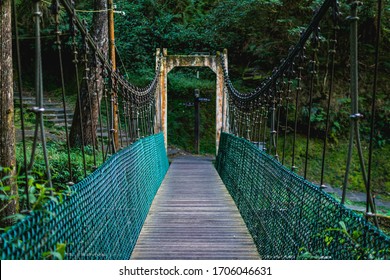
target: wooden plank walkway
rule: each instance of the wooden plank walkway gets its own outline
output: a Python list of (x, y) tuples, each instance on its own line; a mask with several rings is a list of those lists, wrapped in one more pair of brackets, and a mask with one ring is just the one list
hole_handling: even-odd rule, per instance
[(173, 161), (163, 182), (154, 200), (132, 255), (131, 259), (184, 259), (260, 259), (252, 238), (249, 233), (235, 204), (221, 180), (210, 159), (188, 156), (177, 158)]

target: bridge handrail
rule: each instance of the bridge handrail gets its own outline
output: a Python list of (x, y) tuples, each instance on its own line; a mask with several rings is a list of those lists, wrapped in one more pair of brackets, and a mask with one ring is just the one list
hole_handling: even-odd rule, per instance
[(254, 239), (262, 259), (347, 259), (390, 259), (390, 237), (365, 220), (364, 216), (358, 215), (343, 205), (316, 185), (306, 180), (284, 166), (274, 158), (247, 140), (227, 133), (222, 133), (219, 152), (216, 162), (216, 167), (222, 179), (236, 203)]
[(71, 187), (69, 192), (61, 202), (50, 201), (40, 209), (34, 210), (23, 219), (0, 235), (0, 255), (2, 260), (11, 259), (58, 259), (62, 247), (66, 253), (62, 256), (66, 259), (129, 259), (151, 204), (169, 166), (165, 150), (163, 135), (161, 133), (141, 139), (112, 156), (101, 166), (85, 179)]

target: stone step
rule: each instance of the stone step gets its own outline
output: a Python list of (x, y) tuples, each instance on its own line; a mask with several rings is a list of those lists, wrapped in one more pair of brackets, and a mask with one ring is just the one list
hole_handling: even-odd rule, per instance
[[(44, 101), (44, 103), (43, 103), (45, 108), (48, 107), (63, 107), (63, 104), (59, 102)], [(24, 107), (31, 107), (36, 106), (36, 104), (35, 100), (31, 101), (27, 101), (23, 100), (23, 103)], [(14, 100), (14, 105), (19, 106), (20, 104), (19, 100)]]
[[(45, 114), (62, 114), (64, 113), (64, 109), (62, 108), (56, 107), (52, 107), (54, 108), (45, 108)], [(73, 114), (73, 110), (69, 109), (67, 109), (66, 112), (68, 114)]]
[[(35, 96), (22, 96), (23, 102), (35, 102), (36, 98)], [(51, 101), (59, 102), (59, 100), (62, 100), (61, 97), (51, 98), (53, 97), (44, 97), (43, 100), (47, 102), (53, 102)], [(20, 101), (18, 93), (14, 93), (14, 101)]]
[[(49, 140), (58, 141), (62, 139), (62, 137), (55, 134), (53, 134), (47, 131), (45, 131), (45, 136), (47, 140)], [(33, 139), (35, 134), (35, 131), (33, 130), (25, 130), (25, 135), (26, 139)], [(20, 130), (16, 130), (16, 140), (17, 138), (19, 142), (20, 141), (22, 140), (22, 131)], [(41, 140), (41, 134), (39, 131), (38, 136), (38, 140)]]
[[(60, 139), (64, 140), (65, 138), (65, 132), (62, 136), (51, 133), (50, 132), (46, 130), (45, 133), (46, 136), (48, 140), (52, 140), (59, 141)], [(28, 139), (32, 139), (34, 136), (34, 128), (29, 128), (25, 130), (25, 137)], [(22, 132), (19, 128), (17, 131), (16, 129), (16, 136), (18, 140), (21, 140), (22, 138)], [(122, 144), (126, 146), (127, 144), (127, 140), (125, 135), (122, 135)], [(106, 133), (107, 134), (103, 134), (103, 139), (105, 143), (108, 137), (108, 134)], [(97, 134), (97, 138), (98, 140), (101, 139), (101, 135), (99, 134)], [(39, 141), (41, 139), (41, 135), (39, 131), (38, 136)], [(68, 125), (69, 127), (72, 125)], [(119, 138), (119, 142), (121, 142), (120, 140)]]
[[(65, 123), (64, 120), (58, 119), (52, 119), (50, 120), (45, 120), (48, 122), (52, 123), (57, 126), (64, 126)], [(71, 126), (73, 120), (71, 119), (69, 120), (68, 118), (68, 126)]]
[[(48, 120), (52, 120), (56, 119), (64, 121), (65, 117), (63, 113), (60, 114), (44, 114), (44, 118)], [(73, 119), (73, 115), (72, 113), (68, 113), (66, 114), (68, 121)]]
[[(52, 108), (57, 108), (62, 109), (63, 104), (61, 103), (44, 103), (43, 106), (43, 108), (47, 109)], [(23, 103), (25, 109), (26, 108), (31, 108), (36, 106), (35, 102), (33, 103)], [(19, 107), (19, 103), (14, 103), (14, 105)]]
[[(58, 122), (54, 124), (56, 127), (64, 127), (65, 125), (65, 123), (63, 122)], [(70, 120), (69, 123), (67, 125), (68, 129), (69, 128), (72, 126), (72, 122)]]
[[(45, 109), (44, 114), (62, 114), (64, 113), (64, 109), (62, 107), (52, 106), (46, 106), (45, 104), (44, 109)], [(74, 110), (67, 108), (66, 112), (68, 113), (66, 114), (72, 114), (73, 116), (73, 111)], [(25, 106), (26, 109), (30, 109), (36, 105), (32, 105), (34, 106)]]
[[(98, 132), (97, 131), (97, 136), (99, 137), (103, 136), (103, 138), (107, 138), (109, 135), (109, 133), (105, 132), (102, 133)], [(126, 139), (126, 134), (124, 133), (122, 133), (122, 138), (125, 139)], [(118, 136), (120, 137), (120, 133)]]
[[(64, 118), (60, 119), (61, 118), (56, 118), (46, 119), (44, 118), (45, 121), (53, 123), (65, 123), (65, 119)], [(73, 121), (73, 118), (68, 118), (67, 120), (70, 125)]]
[[(57, 98), (56, 99), (50, 98), (44, 98), (43, 100), (44, 108), (56, 108), (54, 107), (62, 108), (63, 106), (62, 100), (61, 100)], [(23, 99), (22, 101), (24, 106), (27, 107), (31, 107), (36, 105), (36, 98), (34, 97), (23, 97)], [(14, 95), (14, 103), (15, 105), (19, 105), (20, 104), (20, 100), (18, 96), (16, 95)]]

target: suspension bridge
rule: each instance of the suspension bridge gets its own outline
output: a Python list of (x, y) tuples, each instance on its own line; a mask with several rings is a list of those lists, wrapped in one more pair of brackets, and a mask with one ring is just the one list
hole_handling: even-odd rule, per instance
[[(340, 23), (337, 1), (327, 0), (318, 9), (297, 42), (269, 77), (253, 91), (244, 93), (237, 90), (229, 78), (227, 50), (213, 55), (169, 56), (167, 50), (157, 50), (155, 76), (146, 87), (140, 88), (131, 84), (113, 68), (89, 33), (85, 23), (79, 19), (72, 4), (67, 0), (52, 2), (55, 41), (60, 85), (64, 101), (67, 93), (62, 64), (63, 48), (71, 46), (78, 99), (73, 119), (79, 126), (79, 133), (74, 137), (81, 147), (85, 178), (76, 183), (73, 175), (69, 133), (65, 124), (68, 159), (67, 165), (69, 188), (58, 200), (49, 201), (39, 208), (33, 208), (35, 202), (30, 200), (31, 187), (26, 176), (18, 183), (24, 194), (22, 205), (24, 218), (8, 228), (0, 236), (1, 259), (39, 259), (61, 255), (66, 259), (298, 259), (303, 257), (322, 259), (390, 259), (390, 237), (380, 230), (374, 201), (371, 192), (371, 161), (366, 168), (360, 141), (359, 122), (362, 115), (358, 110), (357, 2), (351, 3), (351, 14), (348, 22), (351, 34), (351, 50), (350, 57), (351, 79), (348, 89), (351, 95), (350, 140), (341, 202), (324, 192), (328, 141), (331, 119), (330, 107), (334, 86), (337, 57), (337, 35)], [(216, 73), (216, 139), (217, 155), (214, 161), (197, 157), (179, 157), (169, 164), (167, 153), (167, 75), (175, 66), (192, 67), (208, 67)], [(25, 111), (21, 71), (18, 67), (18, 109), (21, 115), (22, 136), (24, 145), (24, 163), (20, 163), (22, 174), (29, 174), (33, 165), (35, 151), (42, 148), (48, 185), (53, 177), (46, 149), (45, 109), (42, 78), (42, 51), (40, 47), (40, 1), (35, 1), (34, 6), (36, 41), (35, 83), (36, 105), (28, 109), (35, 117), (35, 131), (31, 149), (26, 148), (23, 117)], [(321, 171), (315, 184), (307, 179), (310, 155), (312, 106), (320, 91), (326, 96), (324, 111), (327, 117), (321, 161)], [(359, 157), (360, 167), (367, 191), (366, 211), (362, 216), (344, 206), (352, 155), (355, 146)], [(297, 151), (299, 110), (303, 106), (308, 106), (305, 151)], [(70, 19), (69, 29), (70, 41), (65, 47), (59, 28), (59, 16), (60, 8)], [(90, 147), (94, 163), (92, 167), (86, 164), (86, 144)], [(303, 159), (303, 174), (297, 175), (297, 160)], [(16, 63), (20, 65), (19, 47), (16, 28)], [(68, 109), (63, 101), (64, 118), (66, 123)], [(325, 83), (318, 82), (321, 75), (326, 75)], [(292, 151), (291, 155), (286, 154), (289, 144)], [(321, 40), (327, 40), (328, 44), (320, 44)]]

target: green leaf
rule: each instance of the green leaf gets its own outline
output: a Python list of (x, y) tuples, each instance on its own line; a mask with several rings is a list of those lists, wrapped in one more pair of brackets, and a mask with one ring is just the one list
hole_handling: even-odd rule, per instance
[(11, 228), (13, 227), (11, 226), (7, 226), (9, 227), (1, 228), (0, 227), (0, 231), (6, 232), (7, 231)]
[(63, 260), (63, 259), (62, 255), (58, 252), (54, 251), (49, 251), (51, 252), (45, 252), (42, 254), (43, 258), (48, 259), (52, 259)]
[(61, 193), (58, 194), (58, 198), (60, 205), (63, 201), (63, 194)]
[(58, 243), (56, 246), (57, 253), (58, 252), (61, 256), (61, 260), (65, 259), (66, 243)]
[(29, 200), (31, 204), (34, 204), (37, 200), (34, 194), (32, 193), (30, 193), (29, 196)]
[(10, 191), (11, 189), (11, 187), (9, 186), (6, 186), (2, 187), (2, 190), (6, 192)]
[(2, 182), (3, 181), (13, 178), (15, 176), (9, 175), (5, 176), (2, 178)]
[(327, 246), (329, 246), (333, 240), (334, 238), (331, 236), (326, 236), (325, 238), (325, 242)]
[(354, 240), (356, 240), (363, 234), (359, 231), (355, 230), (354, 232), (353, 230), (352, 236)]
[(23, 214), (15, 214), (13, 215), (8, 216), (2, 219), (5, 220), (9, 219), (13, 220), (16, 224), (17, 221), (22, 220), (27, 216)]
[(7, 195), (0, 194), (0, 200), (3, 201), (8, 201), (9, 200), (9, 196)]
[(33, 186), (34, 181), (35, 181), (33, 177), (31, 176), (29, 176), (28, 179), (28, 184), (29, 186)]
[(339, 223), (342, 229), (346, 234), (347, 232), (347, 228), (344, 222), (342, 221), (339, 222)]
[(59, 260), (63, 260), (63, 259), (62, 255), (58, 252), (51, 252), (51, 253), (55, 259)]

